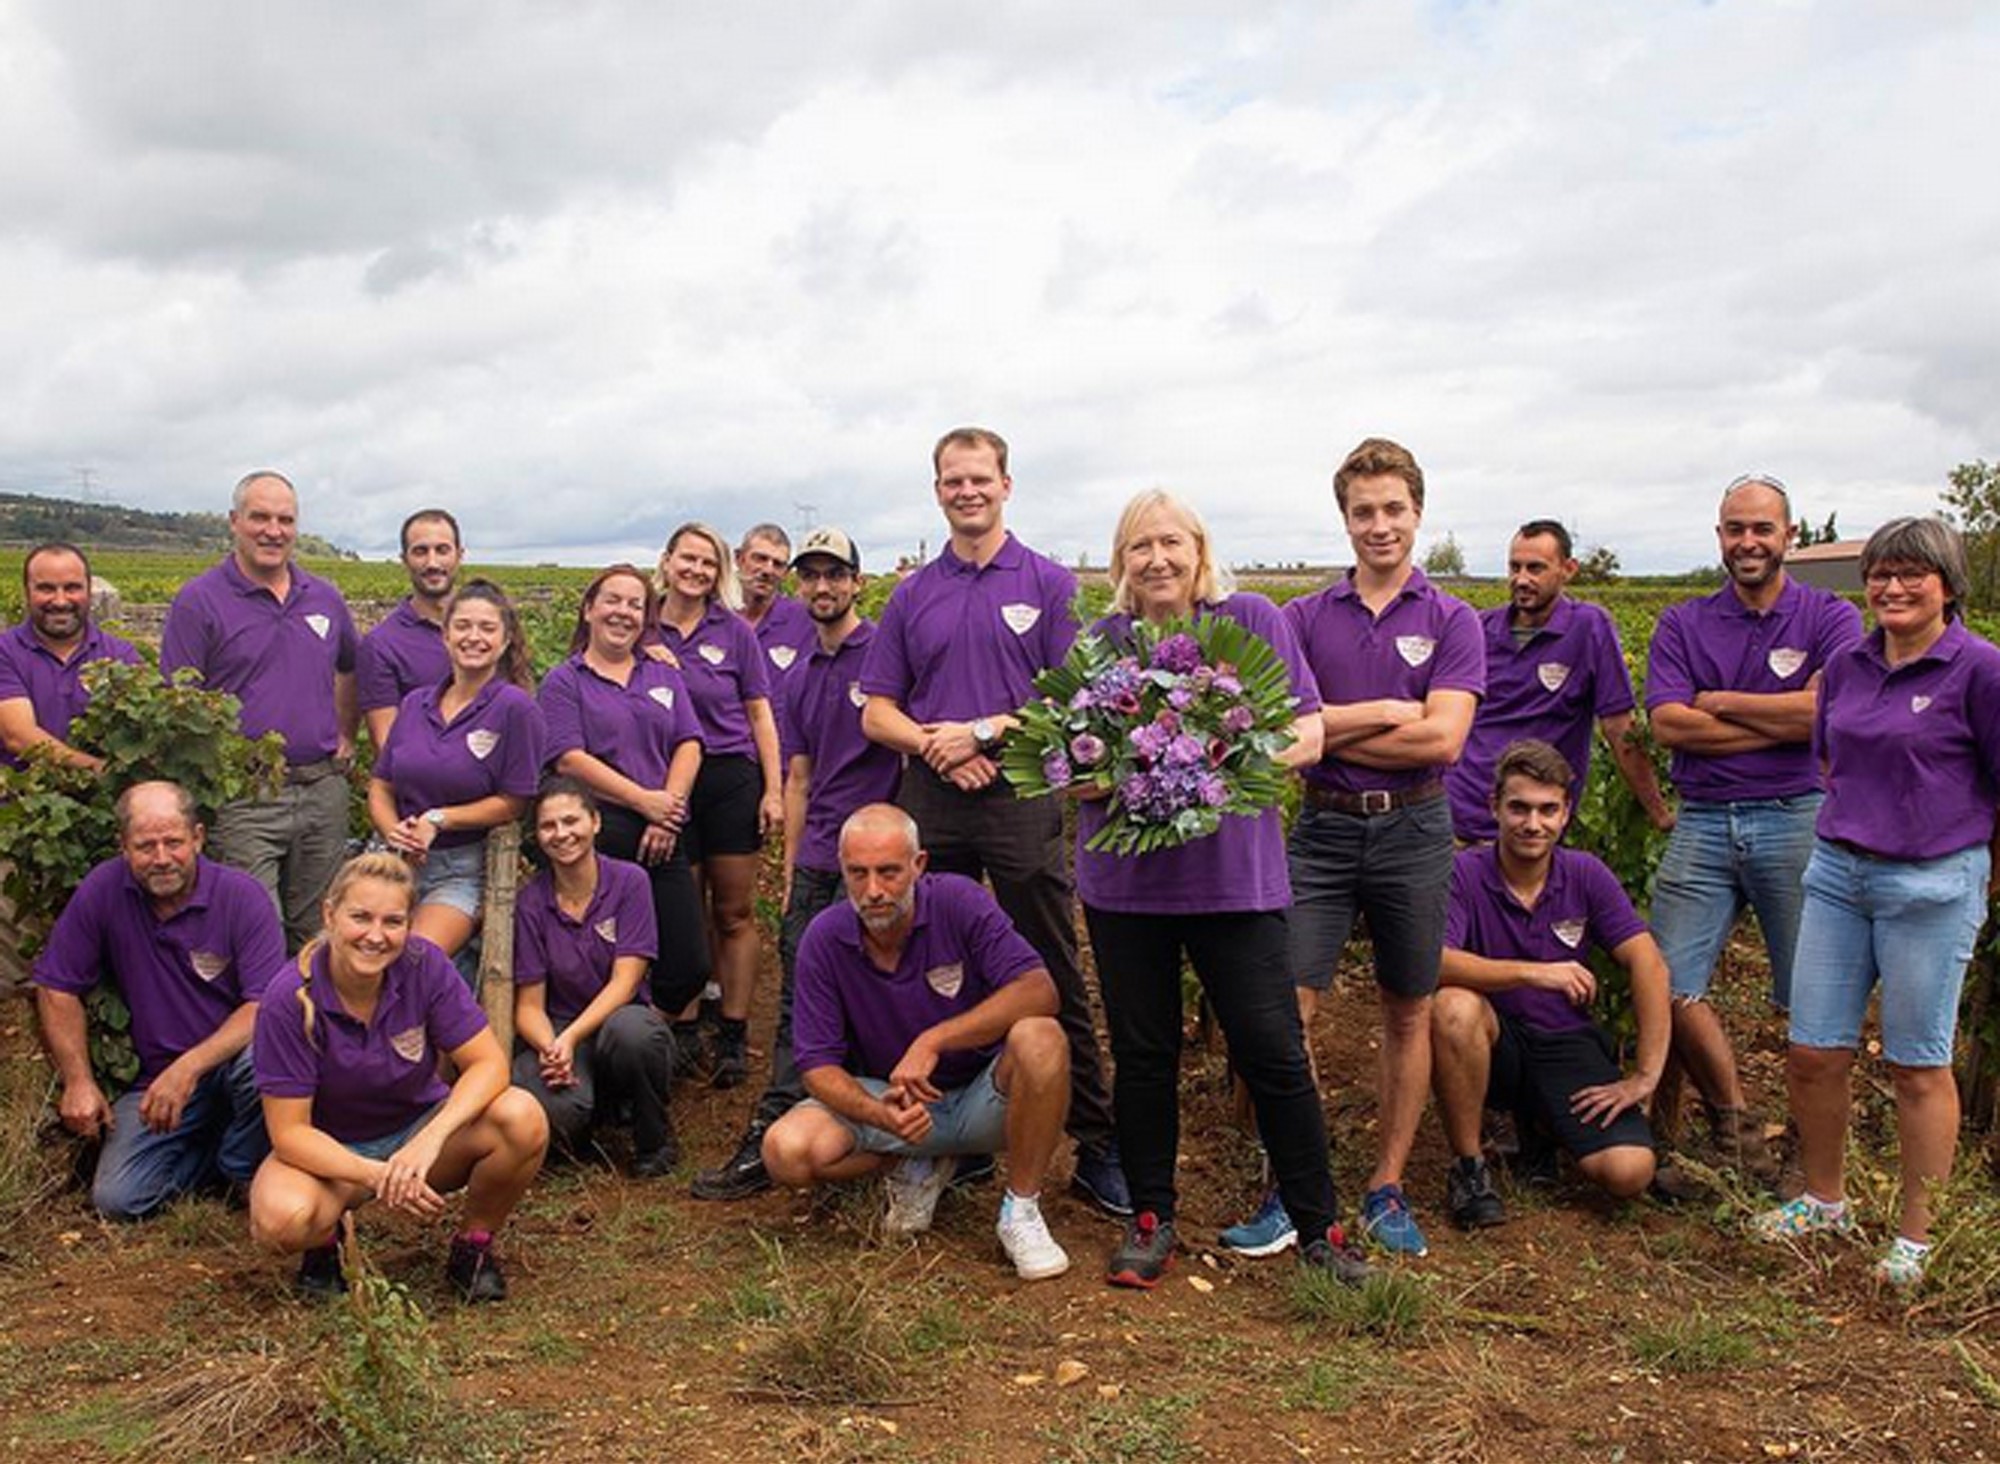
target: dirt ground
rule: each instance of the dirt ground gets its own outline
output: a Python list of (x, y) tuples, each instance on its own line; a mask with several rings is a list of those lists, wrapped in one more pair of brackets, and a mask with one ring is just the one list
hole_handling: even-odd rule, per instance
[[(1434, 1251), (1365, 1300), (1300, 1293), (1292, 1260), (1239, 1261), (1211, 1248), (1215, 1233), (1256, 1201), (1256, 1160), (1229, 1115), (1219, 1050), (1190, 1049), (1183, 1087), (1182, 1231), (1190, 1246), (1166, 1284), (1151, 1295), (1107, 1290), (1100, 1271), (1116, 1228), (1065, 1194), (1050, 1199), (1051, 1225), (1076, 1262), (1063, 1279), (1025, 1286), (1005, 1267), (991, 1233), (997, 1186), (948, 1195), (931, 1237), (885, 1249), (871, 1235), (877, 1196), (867, 1186), (811, 1201), (780, 1193), (729, 1206), (694, 1202), (686, 1178), (730, 1149), (755, 1093), (686, 1089), (674, 1101), (688, 1163), (676, 1179), (635, 1185), (603, 1165), (551, 1172), (503, 1239), (514, 1296), (505, 1306), (469, 1311), (450, 1300), (438, 1271), (447, 1231), (371, 1213), (360, 1224), (369, 1264), (406, 1287), (428, 1320), (416, 1329), (446, 1378), (424, 1454), (445, 1458), (768, 1460), (1606, 1460), (2000, 1460), (2000, 1319), (1901, 1306), (1870, 1290), (1866, 1246), (1767, 1251), (1740, 1238), (1740, 1202), (1612, 1207), (1577, 1189), (1511, 1191), (1512, 1223), (1468, 1238), (1442, 1220), (1443, 1140), (1427, 1117), (1410, 1186)], [(142, 1227), (100, 1224), (73, 1187), (0, 1232), (0, 1450), (19, 1461), (159, 1457), (162, 1384), (214, 1378), (217, 1394), (257, 1368), (296, 1405), (353, 1333), (342, 1312), (293, 1300), (289, 1265), (253, 1252), (238, 1214), (219, 1199), (189, 1201)], [(1346, 979), (1315, 1031), (1344, 1200), (1352, 1206), (1372, 1150), (1373, 995), (1366, 979)], [(1770, 1105), (1779, 1083), (1779, 1029), (1754, 1015), (1755, 960), (1736, 951), (1724, 1000), (1754, 1088)], [(0, 1003), (0, 1060), (15, 1077), (45, 1081), (21, 999)], [(240, 1437), (207, 1422), (204, 1448), (232, 1461), (283, 1457), (297, 1440)], [(768, 1036), (774, 981), (766, 980), (752, 1038)]]

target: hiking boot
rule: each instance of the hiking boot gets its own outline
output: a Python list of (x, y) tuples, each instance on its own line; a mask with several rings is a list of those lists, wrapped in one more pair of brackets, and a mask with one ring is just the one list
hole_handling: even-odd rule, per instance
[(1708, 1105), (1713, 1150), (1720, 1165), (1734, 1171), (1747, 1181), (1766, 1188), (1775, 1187), (1781, 1172), (1780, 1159), (1764, 1136), (1761, 1120), (1749, 1109)]
[(672, 1073), (675, 1080), (688, 1079), (705, 1082), (713, 1076), (712, 1059), (699, 1021), (678, 1021), (671, 1024), (670, 1031), (673, 1041)]
[(318, 1301), (345, 1294), (349, 1290), (338, 1242), (309, 1248), (302, 1253), (298, 1270), (293, 1283), (294, 1291), (303, 1298)]
[(1420, 1228), (1414, 1218), (1400, 1185), (1389, 1184), (1367, 1192), (1363, 1203), (1362, 1236), (1369, 1242), (1388, 1253), (1419, 1258), (1428, 1255), (1428, 1248)]
[(955, 1157), (912, 1156), (902, 1160), (891, 1169), (885, 1179), (888, 1201), (883, 1223), (885, 1235), (910, 1236), (929, 1230), (937, 1204), (955, 1169)]
[(1299, 1251), (1299, 1265), (1326, 1272), (1343, 1285), (1360, 1286), (1375, 1273), (1363, 1256), (1359, 1248), (1348, 1241), (1342, 1226), (1334, 1223), (1324, 1235), (1307, 1242)]
[(1748, 1224), (1749, 1233), (1756, 1239), (1775, 1242), (1803, 1239), (1814, 1235), (1829, 1234), (1848, 1239), (1858, 1232), (1850, 1207), (1843, 1201), (1831, 1206), (1809, 1194), (1802, 1193), (1783, 1204), (1752, 1217)]
[(1110, 1257), (1107, 1268), (1107, 1281), (1110, 1285), (1151, 1290), (1160, 1283), (1171, 1262), (1175, 1246), (1175, 1230), (1172, 1221), (1161, 1221), (1151, 1210), (1137, 1215), (1128, 1222), (1120, 1243)]
[(1671, 1206), (1697, 1200), (1706, 1193), (1705, 1186), (1688, 1170), (1679, 1163), (1675, 1155), (1670, 1151), (1656, 1150), (1656, 1170), (1648, 1192), (1655, 1201)]
[(649, 1180), (667, 1177), (678, 1167), (681, 1158), (678, 1143), (671, 1140), (666, 1144), (656, 1149), (635, 1155), (630, 1171), (631, 1178), (638, 1180)]
[(1505, 1206), (1495, 1187), (1490, 1167), (1482, 1157), (1457, 1157), (1447, 1174), (1446, 1204), (1448, 1217), (1456, 1227), (1467, 1230), (1489, 1228), (1505, 1224), (1507, 1217)]
[(698, 1200), (731, 1201), (752, 1197), (771, 1188), (772, 1183), (762, 1157), (763, 1130), (753, 1128), (745, 1134), (736, 1150), (722, 1166), (699, 1172), (691, 1184), (691, 1195)]
[(1284, 1205), (1277, 1188), (1267, 1192), (1258, 1208), (1250, 1218), (1226, 1228), (1218, 1234), (1218, 1243), (1224, 1248), (1244, 1256), (1259, 1257), (1273, 1255), (1296, 1244), (1298, 1237), (1296, 1228)]
[(1071, 1259), (1049, 1232), (1037, 1199), (1024, 1199), (1009, 1192), (1003, 1199), (995, 1228), (999, 1241), (1021, 1278), (1030, 1281), (1052, 1278), (1067, 1272)]
[(447, 1278), (466, 1302), (474, 1304), (496, 1302), (506, 1299), (507, 1285), (492, 1250), (492, 1237), (489, 1232), (475, 1231), (454, 1236), (445, 1270)]
[(1104, 1213), (1119, 1218), (1131, 1217), (1134, 1213), (1132, 1199), (1123, 1173), (1117, 1144), (1114, 1139), (1099, 1146), (1077, 1148), (1071, 1188)]
[(749, 1070), (747, 1052), (747, 1022), (735, 1019), (719, 1018), (710, 1043), (710, 1085), (717, 1089), (729, 1089), (739, 1086), (747, 1080)]

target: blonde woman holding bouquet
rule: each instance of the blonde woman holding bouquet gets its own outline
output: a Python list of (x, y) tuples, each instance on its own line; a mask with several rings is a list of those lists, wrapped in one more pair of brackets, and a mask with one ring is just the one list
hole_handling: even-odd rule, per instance
[[(1183, 1020), (1180, 974), (1185, 955), (1204, 986), (1251, 1097), (1283, 1200), (1299, 1225), (1302, 1261), (1357, 1283), (1367, 1270), (1337, 1225), (1324, 1122), (1289, 973), (1286, 914), (1291, 899), (1280, 814), (1275, 805), (1253, 814), (1225, 813), (1214, 832), (1171, 846), (1124, 854), (1089, 847), (1114, 815), (1105, 796), (1085, 793), (1079, 801), (1077, 880), (1095, 955), (1113, 1051), (1118, 1138), (1135, 1212), (1107, 1268), (1110, 1284), (1150, 1289), (1162, 1279), (1175, 1249), (1175, 1160), (1178, 1138), (1178, 1076)], [(1147, 668), (1189, 672), (1207, 684), (1233, 684), (1230, 667), (1202, 668), (1202, 647), (1193, 635), (1158, 633), (1226, 616), (1267, 643), (1283, 665), (1291, 701), (1290, 742), (1276, 758), (1285, 769), (1313, 764), (1322, 755), (1318, 689), (1279, 610), (1262, 596), (1235, 591), (1215, 561), (1206, 527), (1194, 509), (1160, 489), (1133, 497), (1119, 519), (1112, 544), (1113, 610), (1091, 633), (1145, 654)], [(1177, 778), (1198, 803), (1213, 809), (1228, 802), (1223, 738), (1213, 738), (1174, 767), (1174, 747), (1163, 747), (1156, 771), (1123, 779), (1116, 795), (1129, 811), (1167, 795)], [(1112, 752), (1103, 739), (1086, 733), (1073, 738), (1052, 782), (1077, 784)], [(1169, 711), (1136, 733), (1171, 741), (1177, 724)], [(1248, 730), (1249, 713), (1230, 713), (1223, 733)], [(1168, 701), (1183, 706), (1186, 694), (1176, 689)]]

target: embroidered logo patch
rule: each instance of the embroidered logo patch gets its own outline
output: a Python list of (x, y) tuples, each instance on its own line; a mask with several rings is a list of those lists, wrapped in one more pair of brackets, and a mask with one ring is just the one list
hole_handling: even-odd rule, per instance
[(772, 663), (781, 671), (789, 670), (796, 660), (797, 648), (791, 646), (779, 645), (768, 648), (768, 656)]
[(1912, 714), (1920, 714), (1932, 704), (1933, 698), (1927, 695), (1912, 695), (1910, 703)]
[(411, 1063), (419, 1062), (424, 1056), (426, 1048), (426, 1030), (421, 1024), (391, 1036), (391, 1047), (398, 1056)]
[(1775, 647), (1767, 655), (1767, 663), (1773, 674), (1782, 680), (1791, 678), (1804, 666), (1808, 654), (1802, 649), (1786, 647)]
[(487, 729), (474, 729), (467, 734), (466, 743), (468, 751), (477, 759), (484, 761), (499, 743), (500, 738), (497, 732)]
[(725, 658), (725, 651), (721, 646), (710, 644), (704, 644), (698, 648), (697, 653), (700, 658), (712, 666), (719, 666)]
[(1018, 602), (1004, 605), (1000, 609), (1001, 617), (1011, 630), (1018, 635), (1024, 634), (1035, 626), (1041, 617), (1041, 608), (1032, 604)]
[(860, 682), (857, 680), (850, 683), (848, 690), (848, 698), (853, 706), (857, 709), (864, 709), (867, 699), (866, 694), (863, 690)]
[(593, 929), (598, 936), (607, 943), (616, 943), (618, 930), (616, 916), (608, 916), (593, 925)]
[(1573, 949), (1578, 947), (1584, 935), (1586, 927), (1584, 920), (1573, 919), (1556, 922), (1551, 926), (1553, 934), (1566, 946)]
[(956, 998), (962, 987), (964, 974), (962, 962), (932, 968), (925, 972), (925, 982), (938, 994), (947, 998)]
[(190, 952), (190, 962), (196, 974), (205, 982), (213, 982), (229, 968), (229, 957), (209, 951), (196, 950)]
[(330, 633), (331, 623), (330, 618), (324, 614), (312, 613), (303, 617), (305, 622), (321, 640), (326, 639)]
[(1571, 668), (1566, 664), (1554, 662), (1545, 662), (1538, 666), (1537, 673), (1539, 681), (1550, 692), (1558, 691), (1568, 679)]
[(675, 703), (675, 693), (672, 687), (659, 686), (650, 689), (647, 694), (650, 698), (664, 708), (672, 710)]
[(1400, 657), (1411, 667), (1419, 667), (1427, 663), (1434, 653), (1436, 643), (1434, 639), (1422, 636), (1411, 635), (1396, 637), (1395, 646)]

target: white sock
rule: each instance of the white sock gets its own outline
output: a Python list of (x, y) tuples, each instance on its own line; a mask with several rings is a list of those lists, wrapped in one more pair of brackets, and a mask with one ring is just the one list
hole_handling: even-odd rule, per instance
[(1013, 1191), (1010, 1186), (1006, 1191), (1003, 1198), (1003, 1215), (1010, 1217), (1024, 1217), (1039, 1214), (1039, 1190), (1034, 1195), (1022, 1196)]
[(1810, 1191), (1802, 1191), (1802, 1195), (1820, 1214), (1833, 1218), (1837, 1218), (1844, 1214), (1847, 1207), (1844, 1197), (1830, 1201), (1821, 1198)]

